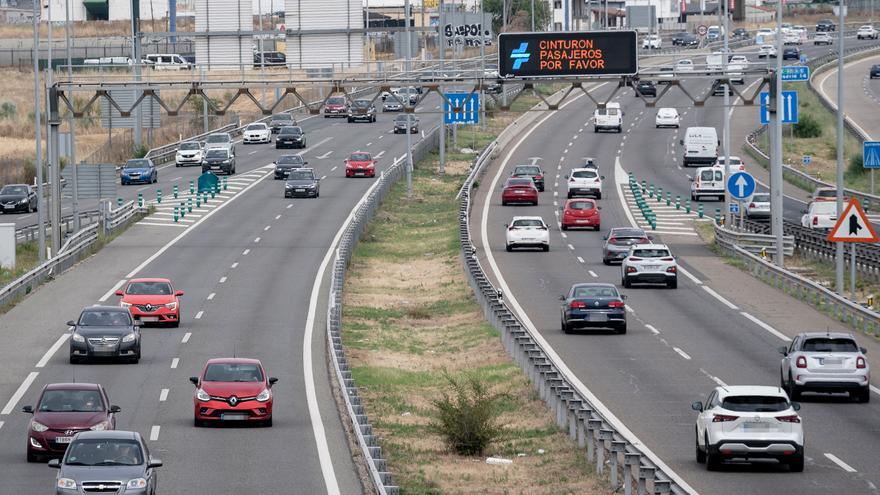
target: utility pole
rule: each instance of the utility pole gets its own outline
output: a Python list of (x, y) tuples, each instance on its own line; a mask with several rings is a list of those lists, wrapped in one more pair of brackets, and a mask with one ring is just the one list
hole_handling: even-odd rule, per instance
[[(73, 218), (73, 231), (78, 233), (80, 226), (78, 196), (78, 171), (75, 153), (75, 120), (72, 112), (68, 112), (68, 125), (69, 131), (67, 143), (69, 147), (68, 152), (69, 164), (72, 168), (72, 192), (73, 198), (72, 202), (73, 206), (72, 210)], [(66, 21), (65, 26), (67, 61), (67, 69), (68, 79), (72, 81), (71, 40), (70, 0), (66, 0), (65, 9), (65, 17)]]
[[(411, 109), (407, 108), (407, 127), (406, 131), (407, 139), (407, 147), (406, 154), (407, 164), (406, 168), (407, 188), (407, 198), (412, 198), (412, 178), (413, 168), (411, 131), (412, 125), (412, 114)], [(405, 8), (404, 16), (405, 24), (406, 47), (405, 70), (410, 78), (411, 68), (411, 37), (410, 22), (411, 24), (410, 0), (405, 0), (404, 8)], [(410, 94), (408, 89), (407, 94), (407, 98), (409, 98)]]
[(783, 232), (783, 184), (782, 161), (782, 111), (782, 99), (781, 95), (782, 87), (781, 75), (782, 71), (782, 55), (783, 48), (781, 28), (783, 10), (781, 1), (777, 1), (777, 23), (776, 46), (777, 52), (776, 69), (771, 82), (769, 108), (770, 112), (771, 140), (772, 145), (771, 154), (770, 184), (771, 188), (771, 228), (775, 238), (776, 253), (774, 260), (777, 266), (784, 267)]
[[(51, 100), (55, 93), (50, 93), (54, 82), (53, 55), (52, 14), (50, 1), (47, 8), (48, 20), (47, 24), (48, 40), (48, 60), (46, 78), (46, 89), (47, 151), (50, 176), (51, 198), (50, 210), (51, 250), (50, 257), (54, 257), (60, 249), (61, 241), (60, 221), (61, 215), (61, 184), (60, 163), (58, 159), (57, 146), (57, 134), (53, 142), (52, 127), (52, 117)], [(54, 115), (57, 121), (57, 100)]]
[[(535, 0), (531, 0), (531, 31), (534, 32), (535, 30)], [(482, 9), (482, 5), (481, 3), (481, 7)], [(482, 18), (481, 21), (482, 23)]]
[[(261, 77), (265, 82), (265, 57), (264, 44), (263, 23), (263, 15), (262, 10), (263, 0), (258, 0), (258, 28), (260, 32), (259, 44), (260, 58), (260, 65)], [(261, 104), (265, 107), (266, 92), (266, 88), (264, 87), (261, 93)]]
[[(845, 8), (844, 1), (840, 0), (838, 10), (839, 21), (838, 36), (838, 67), (837, 82), (838, 86), (837, 97), (837, 114), (836, 191), (837, 215), (843, 214), (844, 178), (844, 62), (844, 32)], [(836, 287), (838, 294), (844, 295), (844, 281), (845, 259), (844, 243), (837, 241), (835, 254), (836, 274)]]
[[(724, 176), (726, 181), (728, 177), (731, 163), (730, 154), (730, 80), (728, 79), (724, 85), (723, 106), (724, 110), (722, 136), (724, 159)], [(729, 50), (729, 32), (728, 25), (729, 11), (728, 13), (729, 0), (723, 0), (723, 17), (721, 25), (723, 30), (723, 42), (722, 71), (727, 76)], [(732, 218), (729, 205), (730, 199), (726, 186), (724, 189), (724, 217), (726, 220), (725, 224), (730, 226)]]
[[(134, 80), (139, 83), (141, 79), (141, 62), (140, 43), (139, 28), (140, 0), (131, 0), (131, 19), (132, 41), (132, 59)], [(135, 147), (139, 149), (142, 145), (142, 116), (141, 105), (138, 104), (134, 112), (133, 138)], [(136, 93), (137, 89), (132, 90)], [(134, 97), (133, 101), (138, 98)]]
[(34, 79), (34, 112), (36, 151), (36, 162), (37, 209), (38, 243), (39, 260), (41, 264), (46, 258), (46, 243), (44, 217), (45, 213), (44, 207), (45, 203), (44, 199), (43, 176), (41, 111), (39, 57), (39, 36), (40, 10), (39, 3), (35, 1), (33, 5), (33, 30), (34, 34), (33, 53)]

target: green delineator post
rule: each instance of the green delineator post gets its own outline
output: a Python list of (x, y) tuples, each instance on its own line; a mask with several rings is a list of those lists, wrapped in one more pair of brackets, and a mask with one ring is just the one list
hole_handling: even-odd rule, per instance
[(671, 194), (668, 190), (666, 193), (666, 206), (670, 206), (671, 204)]
[(179, 220), (179, 211), (177, 206), (174, 207), (173, 216), (173, 220), (176, 224)]
[(178, 186), (179, 185), (175, 184), (173, 186), (173, 196), (176, 200), (177, 199), (179, 195), (179, 191)]
[(654, 186), (652, 183), (649, 187), (648, 192), (649, 190), (649, 197), (654, 197)]
[(185, 202), (181, 200), (179, 206), (181, 217), (185, 217), (186, 212), (185, 207)]
[(223, 190), (227, 190), (228, 188), (228, 178), (224, 177), (223, 180)]
[(190, 180), (189, 183), (189, 191), (191, 195), (194, 194), (195, 194), (195, 182), (194, 180)]
[(719, 208), (715, 208), (715, 222), (719, 224), (721, 223), (721, 209)]
[(117, 199), (117, 207), (121, 207), (122, 206), (124, 201), (123, 198), (119, 197)]
[(161, 189), (157, 189), (156, 196), (157, 194), (157, 203), (161, 204), (162, 200), (162, 191)]
[(702, 203), (698, 205), (698, 216), (699, 218), (703, 218), (704, 216), (704, 208)]
[(691, 200), (689, 199), (687, 199), (685, 203), (686, 214), (687, 213), (691, 213)]
[(681, 208), (681, 204), (680, 195), (676, 195), (675, 200), (675, 206), (676, 210), (679, 210)]
[(143, 192), (138, 192), (138, 206), (139, 208), (143, 208), (144, 206)]
[(193, 208), (193, 203), (192, 198), (191, 196), (187, 198), (187, 209), (189, 213), (191, 213)]
[(197, 208), (201, 207), (201, 194), (200, 194), (196, 196), (196, 206)]

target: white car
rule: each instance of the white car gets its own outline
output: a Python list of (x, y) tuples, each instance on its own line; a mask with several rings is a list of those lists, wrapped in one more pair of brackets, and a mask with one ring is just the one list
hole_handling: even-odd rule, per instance
[(725, 193), (725, 175), (723, 167), (714, 167), (701, 167), (696, 170), (695, 176), (691, 178), (691, 200), (695, 201), (699, 201), (706, 196), (712, 196), (722, 200)]
[(669, 84), (671, 79), (673, 79), (675, 75), (675, 68), (671, 66), (665, 66), (659, 68), (659, 73), (657, 76), (657, 84)]
[(728, 176), (732, 174), (745, 171), (745, 167), (743, 162), (740, 157), (736, 156), (731, 156), (728, 164), (725, 156), (719, 156), (713, 166), (716, 166), (720, 168), (725, 168), (726, 164), (726, 171), (725, 171)]
[(660, 108), (657, 113), (655, 120), (656, 128), (665, 127), (672, 127), (679, 128), (680, 124), (680, 116), (676, 109), (666, 107), (668, 108)]
[(252, 123), (246, 127), (243, 133), (243, 144), (262, 143), (271, 143), (271, 138), (272, 134), (270, 129), (266, 123)]
[(758, 53), (758, 58), (777, 58), (777, 51), (774, 45), (765, 44), (760, 46)]
[(676, 62), (675, 68), (675, 72), (692, 72), (694, 69), (694, 64), (692, 60), (688, 59), (683, 59)]
[(706, 463), (707, 470), (716, 470), (724, 460), (776, 459), (780, 464), (787, 464), (791, 472), (802, 472), (804, 467), (805, 448), (802, 418), (796, 412), (801, 409), (799, 404), (791, 402), (783, 388), (767, 386), (720, 386), (714, 388), (704, 403), (697, 401), (692, 404), (692, 408), (699, 412), (695, 427), (695, 451), (697, 463)]
[(808, 208), (802, 211), (802, 226), (808, 228), (816, 230), (830, 230), (836, 225), (838, 214), (836, 201), (815, 201), (810, 203)]
[(880, 33), (871, 25), (863, 25), (858, 29), (857, 33), (857, 37), (859, 40), (864, 39), (877, 39), (880, 37)]
[(386, 101), (393, 94), (395, 94), (401, 89), (397, 87), (393, 87), (388, 91), (383, 91), (381, 94), (381, 100)]
[(506, 227), (506, 250), (509, 252), (516, 248), (539, 248), (546, 252), (550, 249), (549, 232), (549, 227), (540, 216), (515, 216)]
[(668, 247), (663, 244), (638, 244), (632, 246), (621, 264), (621, 284), (626, 288), (630, 288), (633, 283), (645, 283), (664, 284), (673, 289), (677, 288), (677, 262)]
[(817, 32), (813, 39), (813, 44), (816, 45), (823, 45), (821, 44), (829, 45), (833, 44), (833, 39), (830, 33), (826, 32)]
[(793, 400), (798, 400), (803, 392), (848, 392), (850, 397), (860, 402), (870, 402), (870, 367), (865, 355), (866, 349), (859, 346), (852, 334), (838, 332), (813, 332), (796, 335), (789, 347), (780, 347), (779, 351), (783, 356), (781, 363), (781, 385), (788, 393)]
[(731, 79), (731, 83), (744, 84), (743, 71), (747, 69), (749, 65), (748, 57), (741, 55), (734, 55), (730, 57), (727, 66), (728, 75), (733, 76)]
[(769, 193), (754, 193), (749, 202), (745, 203), (744, 208), (744, 213), (748, 219), (769, 219), (771, 215), (770, 204), (770, 197)]
[(572, 198), (576, 196), (593, 196), (597, 199), (602, 199), (602, 182), (605, 176), (600, 176), (597, 169), (593, 168), (574, 168), (564, 177), (567, 181), (567, 198)]
[(643, 38), (642, 47), (644, 49), (660, 49), (662, 44), (661, 38), (657, 35), (648, 35)]
[(195, 165), (201, 165), (204, 157), (204, 148), (201, 142), (190, 141), (188, 142), (181, 143), (175, 155), (175, 163), (176, 167)]
[(382, 106), (383, 112), (400, 112), (403, 108), (403, 104), (397, 99), (393, 97), (390, 97), (384, 101)]
[(801, 39), (800, 35), (796, 32), (790, 30), (790, 31), (783, 35), (783, 44), (786, 45), (801, 45)]

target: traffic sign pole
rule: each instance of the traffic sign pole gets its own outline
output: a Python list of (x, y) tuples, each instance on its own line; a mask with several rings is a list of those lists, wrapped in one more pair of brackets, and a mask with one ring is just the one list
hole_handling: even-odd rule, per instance
[(774, 263), (781, 268), (784, 268), (783, 223), (783, 184), (782, 161), (782, 114), (779, 107), (782, 99), (782, 84), (781, 80), (783, 47), (781, 26), (783, 15), (783, 8), (782, 1), (777, 1), (776, 49), (777, 55), (775, 72), (772, 76), (768, 98), (771, 149), (770, 177), (771, 201), (771, 231), (775, 238), (776, 255), (774, 257)]
[[(837, 109), (837, 152), (836, 175), (837, 213), (841, 212), (843, 208), (844, 154), (844, 80), (844, 18), (845, 14), (844, 1), (840, 0), (838, 10), (839, 17), (838, 42)], [(838, 294), (843, 294), (844, 288), (844, 258), (845, 254), (843, 243), (837, 242), (835, 257), (836, 265), (836, 286)]]

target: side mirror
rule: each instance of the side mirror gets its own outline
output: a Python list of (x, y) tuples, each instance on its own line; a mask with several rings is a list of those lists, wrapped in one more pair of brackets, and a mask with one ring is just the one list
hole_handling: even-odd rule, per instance
[(180, 290), (177, 290), (174, 295), (177, 297), (183, 296), (184, 295), (184, 291)]
[(164, 463), (160, 460), (151, 458), (149, 463), (148, 464), (148, 468), (155, 468), (162, 467)]
[(866, 355), (868, 351), (867, 350), (866, 348), (862, 347), (859, 348), (861, 353)]
[(567, 173), (564, 177), (565, 179), (569, 179), (569, 175)]
[(503, 225), (507, 228), (508, 226), (509, 228), (509, 224), (506, 223), (506, 224)]
[(777, 348), (777, 349), (780, 354), (784, 356), (787, 356), (788, 352), (787, 353), (787, 348), (784, 346), (780, 347)]
[(703, 405), (701, 401), (695, 401), (691, 404), (691, 408), (696, 411), (702, 412), (704, 409), (703, 410)]
[(117, 413), (121, 412), (121, 407), (120, 407), (117, 405), (111, 405), (110, 409), (110, 413)]
[(278, 378), (276, 377), (270, 377), (268, 380), (270, 386), (275, 384), (276, 382), (277, 384)]
[(117, 290), (116, 292), (115, 290), (115, 295), (118, 296), (123, 296), (124, 294), (125, 293), (121, 290)]
[(680, 145), (684, 145), (684, 142), (682, 138), (679, 142)]
[(61, 460), (59, 459), (53, 459), (48, 462), (47, 466), (51, 468), (58, 469), (60, 469), (61, 465)]
[(607, 234), (603, 236), (603, 240), (608, 240), (609, 236)]
[(688, 180), (691, 182), (694, 182), (695, 178), (694, 180), (694, 177), (688, 176)]
[(22, 412), (32, 414), (34, 413), (33, 407), (29, 405), (22, 407)]
[(274, 161), (273, 160), (272, 165), (277, 165), (277, 163), (278, 162)]
[(805, 209), (801, 210), (801, 213), (804, 214), (808, 214), (809, 212), (809, 210), (808, 209)]
[(76, 323), (72, 320), (70, 320), (65, 323), (69, 326), (76, 326)]
[(628, 296), (625, 294), (621, 294), (620, 296), (621, 300), (627, 300)]
[(600, 179), (605, 180), (605, 176), (604, 175), (599, 177), (602, 178)]
[(307, 161), (302, 162), (305, 164), (306, 164), (310, 163)]
[(800, 411), (801, 407), (801, 404), (796, 402), (791, 402), (791, 407), (796, 411)]
[(601, 212), (602, 208), (601, 206), (597, 206), (597, 210), (600, 210)]
[(654, 236), (650, 235), (647, 236), (648, 240), (652, 241), (654, 240)]
[(199, 378), (197, 377), (190, 377), (189, 379), (191, 383), (192, 383), (196, 386), (198, 386), (199, 382)]
[(560, 301), (564, 301), (566, 300), (566, 296), (564, 295), (560, 295), (559, 298)]

